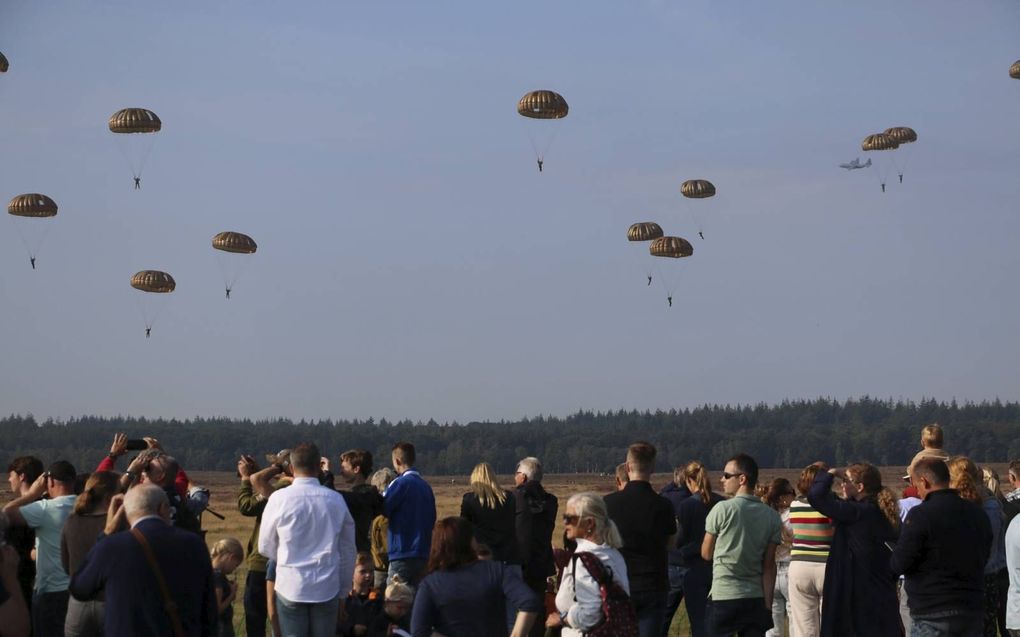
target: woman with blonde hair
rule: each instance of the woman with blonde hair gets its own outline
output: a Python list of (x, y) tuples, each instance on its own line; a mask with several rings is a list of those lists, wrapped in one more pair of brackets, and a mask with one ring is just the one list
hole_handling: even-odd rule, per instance
[(567, 501), (563, 518), (566, 538), (576, 541), (577, 545), (574, 557), (564, 571), (556, 599), (557, 614), (549, 614), (546, 621), (546, 628), (562, 627), (561, 637), (581, 637), (603, 621), (601, 588), (578, 554), (589, 553), (595, 556), (615, 583), (629, 594), (629, 582), (626, 564), (619, 550), (623, 543), (618, 528), (609, 517), (603, 497), (594, 493), (580, 493), (572, 496)]
[(947, 463), (950, 475), (950, 488), (955, 489), (961, 498), (974, 502), (982, 507), (989, 519), (992, 531), (992, 547), (984, 569), (984, 580), (985, 598), (983, 620), (983, 635), (993, 637), (997, 634), (998, 624), (997, 617), (1002, 591), (1000, 583), (999, 571), (1006, 569), (1006, 562), (1004, 542), (1004, 519), (1003, 508), (993, 493), (985, 486), (981, 470), (967, 457), (955, 456)]
[(520, 558), (517, 543), (515, 522), (516, 510), (516, 501), (513, 493), (501, 487), (489, 464), (483, 461), (474, 467), (470, 479), (471, 491), (464, 494), (461, 505), (460, 516), (472, 523), (474, 536), (478, 544), (488, 548), (494, 560), (513, 565), (520, 565)]
[[(119, 476), (113, 472), (94, 472), (87, 480), (83, 491), (75, 501), (72, 514), (68, 518), (63, 529), (61, 539), (61, 560), (65, 571), (71, 576), (75, 574), (106, 525), (108, 508), (112, 498), (119, 490)], [(104, 620), (105, 596), (101, 593), (93, 600), (83, 602), (70, 597), (65, 622), (65, 634), (70, 637), (84, 637), (99, 636), (103, 634)]]
[[(713, 492), (712, 483), (707, 470), (700, 461), (691, 461), (684, 467), (685, 485), (692, 495), (681, 503), (678, 509), (678, 524), (680, 532), (677, 551), (683, 570), (683, 587), (684, 601), (691, 627), (691, 637), (702, 637), (706, 634), (705, 611), (712, 580), (712, 563), (701, 558), (701, 548), (705, 533), (705, 522), (710, 509), (725, 498)], [(669, 613), (667, 608), (667, 621), (671, 621), (673, 613)]]
[[(902, 631), (896, 587), (896, 577), (890, 568), (890, 553), (886, 542), (895, 543), (900, 525), (898, 502), (892, 491), (882, 485), (880, 471), (870, 464), (857, 463), (842, 470), (818, 471), (808, 493), (808, 501), (814, 509), (831, 520), (835, 526), (825, 571), (820, 636), (865, 635), (872, 637), (899, 637)], [(837, 497), (832, 490), (833, 481), (839, 478), (843, 499)]]

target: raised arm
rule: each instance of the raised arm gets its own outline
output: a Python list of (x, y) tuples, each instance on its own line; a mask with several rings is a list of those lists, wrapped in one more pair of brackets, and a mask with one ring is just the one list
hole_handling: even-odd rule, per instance
[(832, 486), (835, 476), (832, 472), (820, 471), (816, 476), (809, 490), (807, 497), (812, 507), (835, 522), (847, 523), (856, 521), (860, 516), (861, 506), (855, 502), (839, 499), (832, 492)]

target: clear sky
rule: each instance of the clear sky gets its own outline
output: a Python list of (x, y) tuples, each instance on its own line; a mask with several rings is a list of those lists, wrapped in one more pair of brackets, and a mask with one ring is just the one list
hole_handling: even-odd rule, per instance
[[(463, 2), (1, 0), (0, 47), (12, 66), (0, 79), (0, 198), (43, 192), (60, 205), (32, 271), (12, 217), (4, 221), (0, 242), (0, 412), (60, 418), (84, 414), (112, 415), (475, 420), (569, 413), (577, 409), (658, 408), (863, 394), (909, 398), (1019, 398), (1020, 83), (1007, 75), (1020, 53), (1020, 4), (1012, 1), (693, 2), (684, 0)], [(918, 132), (903, 182), (881, 193), (875, 169), (847, 172), (836, 166), (859, 155), (863, 136), (900, 124)], [(694, 257), (660, 264), (659, 279), (678, 275), (671, 309), (659, 280), (646, 288), (643, 257), (624, 239), (628, 224), (646, 219), (692, 241)], [(116, 110), (130, 106), (150, 108), (164, 121), (137, 192), (106, 120)], [(539, 87), (557, 90), (570, 103), (540, 175), (516, 100)], [(246, 232), (260, 244), (228, 302), (209, 240), (223, 229)], [(168, 270), (178, 280), (147, 341), (130, 276), (140, 269)], [(678, 194), (682, 180), (709, 178), (719, 190), (714, 200), (691, 202)], [(706, 240), (696, 237), (695, 206), (704, 209)]]

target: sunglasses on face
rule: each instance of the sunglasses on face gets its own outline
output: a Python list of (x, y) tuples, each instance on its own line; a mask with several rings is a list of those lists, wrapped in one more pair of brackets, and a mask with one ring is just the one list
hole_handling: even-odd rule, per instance
[(722, 476), (724, 480), (728, 480), (739, 476), (744, 475), (744, 474), (740, 472), (731, 474), (729, 473), (724, 472), (723, 471)]

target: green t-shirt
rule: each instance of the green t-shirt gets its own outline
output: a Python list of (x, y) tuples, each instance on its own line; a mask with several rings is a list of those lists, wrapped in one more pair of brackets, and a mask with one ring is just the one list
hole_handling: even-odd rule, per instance
[(748, 599), (764, 597), (762, 578), (764, 555), (768, 544), (781, 544), (781, 521), (778, 513), (752, 495), (739, 495), (715, 505), (706, 518), (706, 532), (716, 536), (716, 541), (713, 562), (713, 579), (710, 596), (714, 600)]

